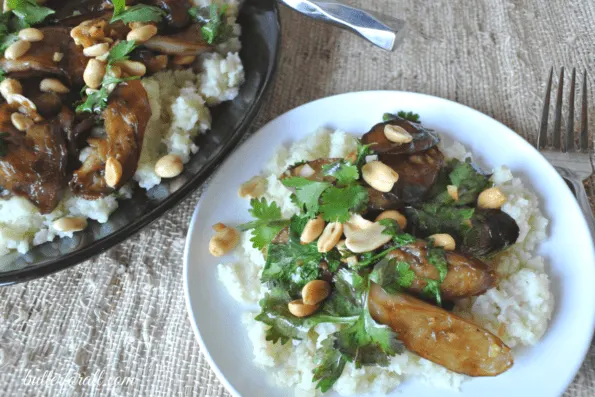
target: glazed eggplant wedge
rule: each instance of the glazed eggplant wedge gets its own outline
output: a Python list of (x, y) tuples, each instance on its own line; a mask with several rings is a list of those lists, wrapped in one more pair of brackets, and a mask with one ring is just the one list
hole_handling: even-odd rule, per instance
[(403, 293), (388, 294), (379, 285), (371, 283), (368, 304), (372, 318), (379, 323), (387, 325), (394, 330), (407, 349), (429, 360), (453, 371), (471, 376), (494, 376), (502, 373), (513, 365), (513, 358), (509, 347), (504, 344), (497, 336), (471, 322), (442, 309)]

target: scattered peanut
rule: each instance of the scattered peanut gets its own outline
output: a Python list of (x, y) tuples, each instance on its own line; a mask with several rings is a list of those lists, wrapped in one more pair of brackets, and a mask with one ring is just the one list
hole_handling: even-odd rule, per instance
[(444, 233), (439, 234), (433, 234), (427, 238), (433, 242), (434, 246), (443, 248), (444, 250), (451, 251), (455, 250), (456, 246), (456, 243), (454, 239), (451, 235)]
[(402, 231), (403, 230), (405, 229), (407, 225), (407, 218), (397, 210), (386, 210), (381, 213), (376, 217), (375, 221), (377, 222), (383, 219), (392, 219), (396, 221)]
[(308, 244), (312, 242), (318, 238), (322, 233), (325, 227), (325, 222), (321, 216), (317, 216), (315, 219), (311, 219), (307, 222), (302, 233), (300, 237), (300, 242), (303, 244)]
[(83, 49), (83, 54), (88, 57), (98, 57), (103, 55), (109, 52), (109, 43), (98, 43)]
[(238, 243), (240, 238), (240, 234), (235, 228), (227, 226), (221, 223), (218, 223), (212, 226), (216, 232), (215, 236), (212, 237), (209, 243), (209, 252), (214, 256), (219, 257), (224, 255), (230, 252)]
[(338, 222), (331, 222), (327, 224), (318, 240), (317, 245), (318, 252), (325, 253), (330, 251), (334, 248), (341, 238), (343, 231), (343, 225)]
[(402, 144), (403, 143), (409, 143), (414, 139), (410, 133), (400, 126), (387, 124), (384, 128), (384, 135), (389, 141)]
[(306, 317), (314, 313), (319, 309), (319, 305), (308, 305), (303, 302), (303, 300), (299, 299), (288, 303), (288, 309), (290, 313), (297, 317)]
[(157, 34), (157, 27), (153, 25), (143, 25), (145, 26), (133, 28), (127, 35), (126, 40), (130, 41), (134, 41), (138, 44), (144, 43), (150, 39)]
[(178, 176), (183, 170), (184, 166), (179, 156), (173, 154), (169, 154), (161, 158), (156, 162), (154, 170), (157, 175), (162, 178), (172, 178)]
[(109, 157), (106, 162), (105, 167), (105, 181), (108, 186), (113, 188), (117, 186), (121, 179), (123, 170), (122, 169), (122, 165), (119, 160), (113, 157)]
[(17, 80), (12, 78), (7, 78), (0, 83), (0, 92), (2, 96), (7, 100), (10, 95), (17, 94), (22, 94), (23, 91), (21, 83)]
[(64, 57), (64, 53), (60, 52), (54, 52), (53, 56), (52, 58), (54, 62), (60, 62)]
[(136, 61), (127, 60), (121, 61), (116, 63), (115, 65), (121, 68), (122, 72), (126, 73), (131, 76), (144, 76), (146, 73), (146, 67), (143, 63)]
[(371, 251), (382, 246), (391, 240), (391, 236), (383, 233), (385, 227), (377, 222), (371, 222), (356, 214), (353, 213), (349, 221), (345, 223), (344, 230), (346, 238), (345, 243), (346, 247), (351, 251), (355, 253), (361, 253)]
[(66, 86), (59, 80), (54, 78), (44, 78), (40, 83), (40, 90), (44, 92), (52, 92), (60, 94), (67, 94), (71, 90)]
[(329, 296), (331, 291), (331, 286), (327, 281), (321, 280), (312, 280), (305, 285), (302, 289), (302, 299), (304, 304), (309, 305), (315, 305), (321, 302)]
[(197, 56), (193, 55), (189, 55), (185, 56), (179, 55), (181, 56), (176, 56), (172, 58), (172, 63), (176, 65), (188, 65), (192, 63), (193, 63)]
[(29, 99), (19, 94), (10, 94), (6, 99), (9, 105), (18, 107), (18, 111), (24, 114), (33, 119), (33, 121), (37, 122), (42, 120), (42, 118), (37, 112), (37, 108), (35, 104)]
[(29, 51), (31, 45), (28, 41), (22, 40), (18, 40), (12, 44), (6, 49), (4, 54), (5, 58), (11, 60), (15, 60), (24, 55)]
[(104, 76), (106, 72), (106, 65), (105, 63), (95, 59), (90, 59), (88, 62), (83, 74), (83, 78), (86, 85), (91, 88), (95, 89), (99, 88), (102, 82)]
[(455, 185), (448, 185), (447, 188), (447, 192), (451, 198), (455, 201), (457, 201), (459, 200), (458, 187)]
[(20, 131), (25, 131), (34, 124), (34, 121), (20, 113), (16, 112), (11, 114), (11, 121), (15, 128), (16, 128)]
[(75, 232), (83, 230), (87, 227), (87, 222), (86, 218), (80, 217), (63, 217), (53, 222), (53, 227), (57, 230), (63, 232)]
[(485, 190), (480, 193), (478, 197), (477, 204), (479, 208), (492, 209), (498, 209), (502, 207), (507, 200), (506, 195), (497, 187), (493, 187)]
[(21, 40), (24, 40), (30, 42), (36, 42), (41, 41), (44, 39), (44, 35), (42, 31), (38, 29), (34, 28), (26, 28), (19, 31), (18, 36)]
[(251, 198), (255, 198), (259, 197), (263, 195), (266, 188), (266, 179), (261, 176), (255, 176), (246, 182), (242, 184), (238, 190), (238, 195), (243, 198), (249, 197)]
[(362, 167), (362, 178), (373, 188), (382, 192), (387, 192), (391, 191), (395, 183), (398, 181), (399, 177), (398, 173), (385, 164), (379, 161), (373, 161), (366, 164)]

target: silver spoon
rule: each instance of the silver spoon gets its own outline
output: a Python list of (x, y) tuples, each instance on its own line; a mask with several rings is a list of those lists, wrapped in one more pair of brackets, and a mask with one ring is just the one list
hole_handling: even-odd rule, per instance
[(321, 21), (332, 24), (353, 32), (361, 36), (375, 45), (383, 49), (390, 51), (394, 50), (401, 42), (404, 34), (405, 26), (405, 21), (400, 19), (375, 12), (356, 8), (347, 5), (336, 1), (287, 0), (279, 0), (284, 4), (302, 14)]

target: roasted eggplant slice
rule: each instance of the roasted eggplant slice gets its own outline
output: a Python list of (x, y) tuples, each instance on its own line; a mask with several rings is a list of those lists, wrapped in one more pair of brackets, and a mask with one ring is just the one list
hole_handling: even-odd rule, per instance
[(394, 209), (398, 209), (402, 207), (403, 203), (394, 193), (390, 192), (383, 193), (372, 188), (367, 186), (368, 195), (369, 199), (368, 204), (368, 211), (382, 211)]
[(15, 111), (7, 104), (1, 104), (0, 109), (0, 131), (10, 134), (4, 140), (8, 142), (8, 152), (0, 158), (0, 185), (9, 190), (14, 194), (26, 197), (39, 208), (42, 214), (50, 213), (60, 202), (66, 182), (67, 149), (59, 123), (51, 121), (44, 121), (36, 124), (27, 129), (25, 134), (13, 128), (10, 115)]
[[(398, 117), (389, 121), (376, 124), (371, 130), (362, 136), (361, 140), (363, 144), (372, 144), (371, 149), (378, 153), (402, 154), (411, 153), (415, 153), (427, 150), (437, 145), (439, 140), (436, 134), (424, 128), (419, 124)], [(387, 125), (389, 125), (401, 128), (413, 138), (409, 143), (396, 143), (387, 139), (384, 130)]]
[(437, 148), (432, 148), (425, 151), (413, 154), (403, 154), (399, 155), (387, 154), (379, 154), (379, 160), (390, 167), (399, 174), (399, 180), (395, 184), (392, 191), (400, 200), (407, 204), (413, 204), (423, 200), (439, 176), (440, 170), (444, 162), (444, 157), (441, 151)]
[(399, 338), (409, 350), (452, 371), (472, 376), (495, 376), (508, 370), (513, 364), (513, 358), (509, 347), (504, 344), (498, 337), (476, 325), (443, 309), (434, 306), (403, 293), (387, 294), (379, 285), (372, 283), (368, 300), (368, 306), (372, 317), (375, 321), (389, 326), (397, 333)]
[[(445, 258), (448, 265), (448, 272), (440, 287), (441, 297), (446, 300), (455, 300), (478, 295), (483, 293), (496, 284), (496, 277), (488, 268), (486, 264), (477, 259), (456, 252), (446, 251)], [(437, 268), (428, 261), (427, 242), (420, 240), (391, 252), (386, 258), (408, 263), (416, 276), (411, 286), (408, 290), (420, 295), (427, 284), (426, 279), (439, 280), (439, 273)]]
[(467, 254), (475, 256), (486, 256), (502, 250), (514, 244), (518, 239), (520, 230), (515, 220), (503, 211), (496, 209), (476, 209), (471, 219), (472, 227), (464, 236), (461, 246), (461, 251)]
[[(132, 80), (117, 86), (109, 98), (108, 105), (103, 114), (107, 138), (98, 141), (105, 141), (105, 145), (95, 140), (89, 144), (95, 149), (92, 154), (86, 159), (81, 168), (74, 172), (73, 178), (70, 183), (72, 189), (75, 194), (88, 199), (96, 199), (107, 195), (130, 180), (136, 171), (146, 126), (151, 115), (151, 111), (148, 96), (139, 80)], [(122, 167), (122, 174), (117, 185), (113, 188), (106, 185), (104, 178), (105, 161), (110, 157), (115, 158)]]
[(169, 28), (178, 29), (183, 28), (190, 24), (191, 21), (189, 11), (191, 3), (186, 0), (151, 0), (146, 3), (162, 8), (166, 13), (165, 20)]
[(207, 51), (212, 48), (207, 42), (202, 39), (201, 28), (198, 24), (193, 24), (183, 31), (182, 32), (170, 35), (156, 35), (142, 45), (149, 49), (161, 53), (169, 55), (178, 55), (182, 56), (193, 55), (197, 55)]

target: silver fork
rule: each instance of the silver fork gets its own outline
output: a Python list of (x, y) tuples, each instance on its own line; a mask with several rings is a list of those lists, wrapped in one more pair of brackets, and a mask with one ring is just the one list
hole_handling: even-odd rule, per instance
[(568, 114), (564, 138), (561, 133), (562, 121), (562, 111), (564, 76), (564, 67), (560, 71), (555, 108), (554, 125), (552, 133), (548, 135), (548, 124), (553, 74), (553, 66), (550, 71), (546, 91), (539, 133), (537, 138), (536, 147), (555, 168), (565, 180), (575, 195), (590, 228), (593, 237), (595, 237), (595, 222), (583, 182), (593, 174), (593, 166), (591, 160), (591, 152), (588, 133), (588, 106), (587, 77), (586, 69), (583, 73), (581, 116), (581, 123), (578, 146), (576, 144), (574, 130), (575, 100), (576, 68), (573, 68), (571, 77), (570, 90), (568, 101)]

